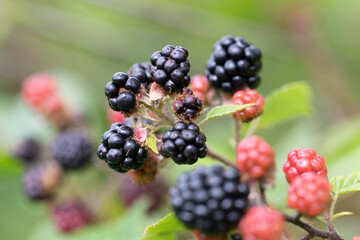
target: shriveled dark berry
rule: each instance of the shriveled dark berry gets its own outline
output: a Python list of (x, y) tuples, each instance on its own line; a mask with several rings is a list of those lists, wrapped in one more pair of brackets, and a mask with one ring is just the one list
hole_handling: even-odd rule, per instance
[(25, 162), (30, 162), (36, 159), (40, 153), (41, 147), (40, 143), (36, 140), (31, 138), (27, 139), (26, 139), (17, 146), (16, 147), (13, 152), (14, 157), (15, 157)]
[(208, 60), (205, 72), (211, 85), (216, 88), (220, 88), (226, 92), (233, 92), (246, 88), (244, 87), (256, 88), (261, 80), (258, 74), (261, 68), (261, 53), (259, 49), (241, 37), (225, 36), (214, 45), (213, 52)]
[(175, 114), (181, 119), (188, 120), (192, 120), (197, 118), (200, 114), (203, 109), (203, 104), (201, 99), (193, 95), (192, 96), (193, 92), (189, 89), (190, 90), (186, 90), (189, 88), (184, 88), (182, 92), (183, 95), (181, 95), (174, 99), (172, 108)]

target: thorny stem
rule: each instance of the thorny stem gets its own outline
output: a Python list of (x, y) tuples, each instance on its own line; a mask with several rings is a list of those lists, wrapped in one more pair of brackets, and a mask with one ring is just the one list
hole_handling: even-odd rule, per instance
[(235, 134), (235, 140), (236, 144), (239, 143), (241, 138), (240, 133), (241, 127), (241, 123), (238, 119), (234, 118)]
[(307, 235), (301, 239), (310, 239), (314, 237), (319, 237), (324, 239), (337, 240), (345, 240), (340, 236), (339, 236), (335, 230), (325, 231), (315, 228), (312, 226), (300, 220), (300, 219), (299, 215), (294, 216), (290, 216), (285, 214), (284, 215), (286, 221), (291, 223), (302, 228), (303, 229), (308, 232), (308, 235)]
[(153, 112), (165, 122), (170, 125), (174, 124), (173, 123), (173, 121), (167, 116), (162, 112), (161, 107), (160, 109), (156, 108), (153, 106), (143, 101), (140, 101), (141, 105), (142, 104), (151, 111)]
[(220, 155), (212, 150), (208, 148), (208, 151), (207, 156), (213, 159), (221, 162), (228, 166), (229, 166), (233, 168), (238, 171), (237, 166), (229, 160)]

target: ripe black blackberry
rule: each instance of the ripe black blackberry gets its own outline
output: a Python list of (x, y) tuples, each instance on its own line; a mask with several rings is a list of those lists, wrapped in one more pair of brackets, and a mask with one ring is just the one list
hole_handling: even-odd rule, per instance
[(135, 63), (137, 64), (132, 65), (127, 74), (128, 74), (129, 77), (134, 77), (140, 80), (141, 84), (146, 88), (147, 88), (149, 84), (153, 82), (153, 80), (151, 74), (151, 66), (152, 66), (150, 62), (145, 62), (141, 64)]
[(57, 162), (53, 161), (54, 162), (42, 162), (36, 163), (30, 166), (25, 173), (23, 180), (23, 190), (25, 194), (29, 199), (36, 200), (43, 200), (48, 198), (52, 196), (52, 195), (56, 189), (60, 184), (62, 180), (63, 174), (63, 170)]
[(260, 76), (257, 74), (260, 70), (262, 65), (261, 60), (261, 51), (242, 37), (225, 36), (214, 44), (213, 52), (208, 60), (206, 70), (205, 72), (211, 85), (216, 88), (220, 88), (226, 92), (234, 92), (244, 88), (247, 86), (251, 88), (256, 88), (260, 82)]
[(190, 78), (189, 74), (190, 68), (190, 63), (188, 59), (188, 51), (184, 48), (179, 46), (175, 47), (171, 45), (167, 45), (160, 51), (153, 53), (150, 59), (153, 66), (152, 69), (152, 74), (154, 81), (164, 89), (168, 93), (172, 93), (179, 92), (182, 88), (187, 87), (190, 83)]
[(125, 72), (119, 72), (114, 74), (112, 78), (112, 82), (108, 82), (105, 87), (105, 94), (108, 98), (109, 106), (115, 111), (119, 111), (123, 113), (128, 115), (136, 110), (136, 96), (140, 91), (141, 83), (139, 79), (135, 77), (129, 77)]
[(192, 91), (187, 88), (182, 89), (182, 94), (176, 97), (173, 102), (172, 108), (174, 112), (180, 119), (189, 120), (196, 119), (200, 114), (203, 109), (203, 104), (200, 98), (194, 96)]
[(166, 158), (172, 158), (176, 164), (193, 164), (200, 158), (204, 158), (207, 153), (207, 148), (205, 144), (206, 140), (206, 136), (202, 133), (197, 125), (193, 123), (186, 124), (186, 123), (181, 121), (175, 123), (172, 129), (167, 130), (163, 135), (162, 139), (163, 143), (160, 149), (160, 154)]
[(93, 153), (93, 145), (84, 132), (78, 129), (68, 129), (60, 134), (55, 140), (52, 147), (52, 153), (55, 159), (66, 169), (79, 169), (87, 165), (91, 160)]
[(28, 139), (26, 139), (17, 146), (16, 147), (13, 152), (13, 156), (25, 162), (30, 162), (32, 161), (38, 156), (41, 149), (41, 145), (40, 144), (37, 140), (30, 138)]
[(148, 155), (148, 152), (146, 148), (140, 145), (140, 143), (134, 138), (134, 134), (133, 129), (125, 124), (115, 123), (111, 125), (110, 130), (109, 130), (103, 134), (102, 138), (101, 143), (98, 148), (97, 153), (98, 157), (106, 162), (110, 168), (121, 173), (124, 173), (131, 169), (137, 169), (141, 168)]
[(183, 174), (178, 178), (177, 185), (170, 189), (171, 203), (177, 217), (190, 229), (197, 229), (206, 234), (215, 234), (224, 233), (236, 226), (244, 214), (247, 206), (247, 197), (249, 193), (249, 186), (240, 182), (240, 177), (239, 173), (232, 169), (226, 169), (220, 166), (212, 166), (210, 167), (199, 167), (191, 172)]

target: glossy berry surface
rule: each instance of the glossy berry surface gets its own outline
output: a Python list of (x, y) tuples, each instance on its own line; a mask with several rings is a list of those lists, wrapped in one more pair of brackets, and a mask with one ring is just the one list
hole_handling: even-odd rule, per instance
[(138, 78), (134, 77), (129, 77), (126, 73), (122, 72), (118, 72), (113, 75), (112, 82), (108, 82), (105, 87), (105, 94), (108, 98), (109, 106), (115, 111), (119, 111), (125, 114), (128, 114), (135, 111), (136, 105), (136, 96), (140, 91), (141, 82)]
[(261, 114), (262, 113), (265, 100), (256, 90), (248, 89), (246, 90), (240, 90), (235, 93), (232, 98), (232, 103), (237, 105), (250, 104), (256, 104), (253, 106), (251, 106), (237, 112), (232, 115), (236, 118), (244, 122), (246, 122), (250, 121)]
[(197, 97), (193, 95), (191, 89), (191, 94), (184, 95), (180, 95), (174, 99), (173, 103), (172, 108), (176, 116), (177, 116), (181, 119), (188, 120), (192, 120), (197, 118), (203, 109), (203, 104), (201, 100)]
[(295, 178), (290, 185), (288, 192), (287, 201), (289, 207), (297, 210), (301, 213), (308, 216), (313, 217), (320, 214), (325, 211), (329, 203), (330, 199), (330, 192), (331, 188), (328, 180), (312, 172), (307, 172)]
[(145, 88), (147, 88), (153, 81), (151, 73), (151, 66), (152, 66), (150, 62), (145, 62), (141, 64), (136, 64), (132, 65), (127, 74), (128, 74), (129, 77), (134, 77), (138, 79)]
[(283, 171), (286, 176), (286, 180), (290, 183), (298, 176), (306, 172), (313, 172), (322, 177), (327, 179), (327, 169), (325, 164), (325, 160), (312, 149), (302, 148), (304, 149), (296, 149), (292, 150), (288, 153), (287, 160), (283, 166)]
[(41, 163), (36, 163), (30, 166), (25, 173), (23, 180), (23, 190), (25, 194), (29, 199), (34, 200), (43, 200), (48, 198), (52, 196), (57, 188), (61, 184), (63, 176), (63, 171), (59, 164), (55, 162), (39, 162)]
[(148, 151), (137, 142), (134, 138), (134, 133), (133, 129), (125, 124), (119, 123), (115, 123), (111, 125), (110, 129), (103, 134), (101, 142), (97, 150), (97, 155), (99, 159), (104, 160), (108, 165), (112, 169), (121, 173), (124, 173), (132, 169), (138, 169), (142, 167), (148, 155)]
[(210, 167), (199, 167), (191, 172), (180, 175), (176, 184), (170, 191), (171, 203), (177, 217), (184, 223), (187, 228), (198, 230), (207, 235), (218, 234), (224, 233), (236, 226), (238, 222), (245, 212), (247, 205), (247, 197), (249, 193), (249, 186), (240, 182), (240, 177), (239, 173), (232, 169), (226, 169), (220, 166), (212, 166)]
[(261, 53), (259, 49), (243, 38), (230, 36), (224, 36), (224, 37), (214, 44), (213, 52), (208, 60), (206, 68), (206, 75), (211, 85), (215, 88), (219, 88), (226, 92), (233, 92), (242, 89), (246, 87), (255, 88), (260, 84), (260, 77), (258, 74), (262, 66), (261, 59)]
[(274, 161), (275, 153), (271, 146), (261, 138), (257, 136), (253, 136), (243, 140), (237, 145), (236, 150), (236, 161), (238, 169), (243, 173), (250, 175), (254, 179), (258, 179), (264, 177), (268, 170), (274, 166)]
[(59, 134), (55, 140), (52, 145), (52, 152), (53, 156), (57, 162), (61, 164), (65, 169), (79, 169), (84, 167), (89, 164), (92, 158), (93, 154), (93, 145), (84, 132), (78, 129), (69, 129)]
[(193, 90), (193, 94), (197, 97), (204, 101), (206, 100), (206, 95), (209, 88), (209, 82), (206, 76), (200, 75), (196, 75), (192, 77), (191, 82), (190, 88)]
[(182, 88), (187, 87), (190, 83), (190, 78), (189, 74), (190, 68), (190, 63), (188, 59), (188, 51), (184, 48), (179, 46), (175, 47), (171, 45), (167, 45), (160, 51), (153, 53), (150, 59), (152, 66), (152, 75), (154, 80), (156, 84), (162, 86), (163, 90), (168, 93), (173, 93), (181, 91)]
[(204, 158), (207, 153), (207, 148), (205, 144), (206, 140), (206, 136), (202, 133), (197, 125), (192, 123), (188, 124), (180, 121), (175, 123), (172, 129), (167, 130), (163, 135), (162, 140), (163, 144), (161, 146), (160, 151), (161, 155), (167, 158), (172, 158), (176, 164), (193, 164), (197, 162), (198, 158)]
[(266, 206), (256, 206), (249, 209), (239, 224), (239, 229), (242, 234), (244, 240), (281, 240), (285, 229), (284, 218), (282, 214)]
[(59, 230), (63, 233), (68, 233), (73, 232), (82, 228), (89, 224), (91, 222), (91, 218), (89, 210), (81, 203), (77, 202), (71, 202), (55, 206), (52, 211), (52, 216), (55, 224)]

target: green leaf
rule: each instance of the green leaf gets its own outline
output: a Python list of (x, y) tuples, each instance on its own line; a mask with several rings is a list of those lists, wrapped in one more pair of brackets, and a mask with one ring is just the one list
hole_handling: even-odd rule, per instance
[(142, 240), (150, 240), (154, 239), (159, 240), (169, 240), (176, 239), (176, 234), (187, 232), (190, 230), (186, 229), (183, 225), (176, 217), (173, 213), (171, 213), (161, 220), (156, 223), (149, 226), (145, 229)]
[(149, 134), (147, 137), (146, 142), (145, 141), (146, 146), (148, 146), (151, 150), (157, 154), (159, 154), (156, 144), (156, 138), (153, 134)]
[(333, 177), (330, 181), (332, 188), (332, 192), (337, 195), (340, 195), (353, 192), (360, 191), (360, 171), (349, 174), (350, 175), (345, 176), (337, 176)]
[(311, 101), (311, 92), (310, 88), (307, 83), (303, 82), (296, 82), (285, 85), (279, 89), (275, 90), (271, 95), (267, 97), (264, 106), (264, 112), (259, 123), (259, 127), (264, 128), (268, 128), (274, 126), (274, 125), (288, 120), (293, 118), (309, 114), (312, 110)]
[(220, 106), (215, 107), (208, 112), (206, 117), (200, 124), (200, 125), (212, 119), (213, 119), (231, 114), (249, 107), (253, 106), (254, 104), (237, 105), (231, 104), (230, 105), (226, 105)]
[(354, 213), (352, 212), (342, 212), (335, 214), (332, 218), (331, 220), (332, 222), (336, 219), (343, 216), (351, 215)]

